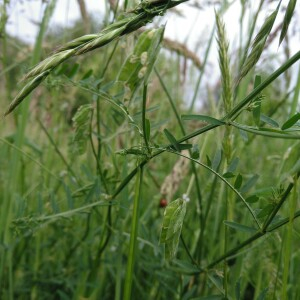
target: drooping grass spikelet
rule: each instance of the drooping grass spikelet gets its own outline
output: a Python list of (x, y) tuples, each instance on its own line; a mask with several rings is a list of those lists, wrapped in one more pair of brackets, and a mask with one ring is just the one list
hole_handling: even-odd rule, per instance
[(69, 42), (63, 46), (60, 47), (55, 51), (56, 53), (59, 52), (66, 50), (73, 49), (96, 38), (98, 37), (98, 34), (89, 34), (82, 36), (73, 40)]
[(227, 114), (232, 108), (232, 83), (230, 71), (230, 61), (228, 51), (229, 44), (227, 39), (226, 34), (225, 26), (221, 19), (219, 15), (215, 12), (217, 28), (218, 40), (217, 38), (218, 43), (219, 63), (220, 68), (221, 72), (222, 88), (222, 96), (224, 107)]
[(247, 75), (248, 73), (257, 62), (259, 59), (262, 53), (267, 39), (271, 31), (273, 26), (280, 7), (281, 1), (280, 1), (276, 9), (266, 20), (256, 36), (253, 42), (251, 51), (242, 67), (237, 83), (239, 83), (241, 79)]
[(80, 55), (101, 47), (107, 44), (117, 38), (120, 37), (126, 28), (126, 25), (125, 25), (121, 27), (100, 35), (98, 37), (87, 43), (83, 46), (81, 47), (77, 47), (80, 48), (76, 51), (76, 55)]
[(23, 87), (23, 88), (17, 95), (11, 103), (8, 108), (4, 114), (4, 116), (5, 116), (11, 113), (27, 96), (38, 86), (39, 86), (42, 81), (47, 77), (50, 72), (50, 70), (48, 70), (43, 72), (38, 75), (27, 84)]
[(69, 58), (75, 54), (75, 50), (66, 50), (56, 53), (49, 57), (44, 60), (35, 67), (28, 73), (27, 73), (25, 78), (28, 78), (36, 76), (46, 71), (51, 71), (56, 67)]
[(290, 0), (288, 5), (286, 11), (284, 18), (282, 30), (280, 36), (279, 42), (279, 46), (285, 37), (290, 23), (294, 12), (297, 0)]
[(13, 111), (31, 91), (39, 85), (50, 73), (55, 68), (68, 59), (76, 55), (80, 55), (105, 45), (123, 35), (128, 34), (147, 24), (149, 22), (156, 16), (163, 14), (165, 10), (176, 6), (189, 0), (165, 1), (157, 0), (155, 1), (146, 1), (141, 4), (126, 17), (110, 25), (97, 34), (86, 35), (70, 42), (56, 51), (53, 55), (47, 58), (36, 66), (27, 74), (25, 78), (35, 77), (32, 81), (23, 88), (13, 101), (5, 113), (6, 116)]

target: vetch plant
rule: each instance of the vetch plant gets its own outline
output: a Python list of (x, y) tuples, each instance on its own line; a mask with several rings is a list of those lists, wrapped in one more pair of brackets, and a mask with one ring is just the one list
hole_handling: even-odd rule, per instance
[[(300, 289), (295, 286), (300, 252), (293, 247), (298, 230), (295, 220), (300, 216), (298, 204), (300, 167), (299, 161), (300, 113), (291, 108), (287, 99), (281, 108), (285, 113), (270, 114), (267, 110), (270, 92), (280, 76), (300, 61), (300, 50), (287, 59), (275, 70), (266, 75), (258, 74), (257, 66), (282, 5), (281, 1), (265, 21), (249, 47), (240, 46), (239, 70), (234, 74), (226, 27), (222, 19), (222, 9), (215, 11), (216, 31), (221, 79), (220, 98), (202, 112), (182, 108), (174, 90), (181, 78), (172, 79), (172, 88), (168, 77), (174, 73), (168, 57), (160, 51), (163, 45), (165, 26), (138, 32), (142, 27), (171, 9), (188, 0), (144, 0), (134, 9), (126, 12), (98, 33), (85, 35), (68, 42), (30, 70), (25, 77), (28, 82), (12, 101), (4, 115), (12, 113), (28, 95), (44, 82), (60, 78), (63, 85), (57, 88), (69, 94), (74, 86), (84, 100), (80, 105), (74, 104), (73, 129), (69, 143), (60, 130), (60, 113), (56, 111), (51, 116), (58, 127), (53, 131), (40, 118), (38, 123), (53, 150), (42, 151), (29, 140), (23, 149), (14, 136), (0, 139), (4, 154), (9, 156), (9, 148), (20, 155), (27, 175), (31, 172), (38, 181), (35, 186), (27, 176), (9, 187), (16, 187), (17, 193), (4, 198), (12, 199), (11, 206), (6, 202), (0, 207), (8, 213), (1, 232), (3, 257), (0, 270), (3, 281), (0, 294), (9, 299), (17, 299), (24, 288), (29, 298), (68, 298), (111, 299), (112, 293), (116, 299), (197, 299), (204, 297), (218, 299), (264, 299), (280, 297), (284, 299), (297, 299)], [(85, 70), (83, 76), (77, 67), (71, 72), (64, 71), (72, 59), (92, 51), (105, 52), (105, 63), (101, 71)], [(288, 28), (295, 14), (296, 1), (289, 0), (279, 39), (279, 46), (288, 34)], [(129, 34), (137, 31), (132, 52), (127, 58), (119, 54), (121, 41), (130, 39)], [(105, 81), (113, 69), (114, 59), (123, 65), (113, 75), (113, 81)], [(289, 143), (291, 151), (284, 157), (279, 156), (285, 147), (284, 141)], [(18, 282), (26, 282), (32, 273), (32, 278), (27, 287), (20, 286)], [(34, 173), (32, 163), (39, 166), (40, 177)], [(292, 92), (295, 98), (299, 93), (299, 86), (294, 86)], [(272, 172), (273, 180), (261, 173), (266, 170)], [(33, 240), (34, 256), (27, 250)], [(60, 161), (65, 169), (59, 176), (55, 175), (61, 168)], [(69, 147), (71, 156), (66, 155), (64, 147)], [(163, 68), (164, 60), (167, 64), (167, 71)], [(52, 90), (54, 98), (60, 95)], [(116, 14), (119, 4), (113, 8)], [(209, 53), (209, 45), (203, 65)], [(39, 113), (46, 107), (40, 106)]]

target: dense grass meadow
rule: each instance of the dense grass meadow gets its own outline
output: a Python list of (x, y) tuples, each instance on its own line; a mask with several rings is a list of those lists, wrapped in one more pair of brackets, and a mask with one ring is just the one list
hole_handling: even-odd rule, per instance
[[(299, 4), (296, 0), (276, 1), (198, 1), (190, 0), (106, 1), (106, 9), (100, 19), (94, 19), (86, 13), (84, 1), (78, 1), (81, 6), (82, 19), (69, 28), (49, 26), (56, 4), (55, 0), (47, 1), (34, 46), (8, 34), (6, 29), (13, 1), (5, 0), (1, 2), (0, 41), (1, 74), (0, 181), (0, 299), (123, 299), (187, 299), (201, 300), (300, 299), (300, 198), (300, 97)], [(200, 39), (197, 53), (183, 43), (164, 37), (169, 17), (182, 18), (183, 7), (187, 5), (195, 10), (214, 11), (213, 29)], [(227, 28), (226, 11), (237, 2), (241, 8), (235, 20), (240, 32), (237, 38)]]

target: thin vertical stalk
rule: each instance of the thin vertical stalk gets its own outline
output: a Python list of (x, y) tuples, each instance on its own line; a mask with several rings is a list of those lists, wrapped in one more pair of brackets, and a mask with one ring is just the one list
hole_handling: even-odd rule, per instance
[[(1, 54), (2, 62), (2, 69), (5, 70), (8, 66), (7, 58), (8, 56), (7, 42), (6, 33), (6, 24), (8, 19), (7, 10), (7, 6), (9, 5), (10, 1), (8, 0), (4, 0), (4, 2), (2, 5), (1, 15), (0, 30), (1, 37), (2, 43), (2, 56)], [(11, 84), (10, 77), (8, 72), (5, 72), (6, 99), (7, 98), (10, 102), (12, 98), (11, 95)]]
[(142, 111), (142, 121), (143, 137), (145, 145), (148, 151), (149, 154), (150, 152), (150, 150), (148, 140), (147, 134), (146, 115), (146, 111), (147, 93), (147, 86), (145, 83), (143, 90), (143, 94)]
[(126, 300), (131, 300), (132, 283), (133, 281), (134, 267), (136, 256), (136, 248), (138, 231), (139, 211), (139, 206), (141, 199), (142, 195), (143, 167), (139, 167), (137, 176), (136, 178), (135, 191), (133, 207), (133, 212), (131, 229), (130, 240), (128, 259), (126, 272), (124, 292), (123, 299)]
[[(164, 82), (156, 68), (154, 68), (157, 76), (160, 82), (162, 87), (166, 94), (173, 111), (176, 117), (179, 126), (183, 135), (186, 135), (186, 133), (180, 117), (173, 100)], [(200, 182), (195, 163), (191, 160), (191, 164), (193, 175), (194, 173), (195, 179), (196, 191), (199, 204), (200, 212), (199, 221), (200, 219), (200, 231), (203, 226), (203, 215), (202, 198), (200, 184)], [(199, 241), (201, 248), (199, 251), (199, 258), (201, 261), (202, 247), (202, 241)], [(191, 157), (191, 150), (189, 150), (189, 153)], [(202, 236), (201, 233), (200, 236)]]
[(195, 87), (193, 96), (189, 110), (189, 112), (192, 112), (194, 109), (195, 104), (199, 89), (204, 73), (205, 68), (207, 64), (208, 57), (210, 52), (213, 39), (214, 38), (215, 30), (216, 27), (214, 26), (210, 36), (210, 38), (206, 49), (204, 58), (203, 62), (201, 66), (200, 73), (198, 79), (196, 83), (196, 87)]
[(289, 214), (289, 222), (287, 227), (286, 230), (287, 233), (285, 237), (285, 242), (283, 248), (284, 248), (283, 252), (284, 262), (283, 260), (284, 265), (283, 269), (282, 282), (281, 299), (285, 300), (289, 299), (288, 296), (288, 277), (289, 273), (292, 249), (293, 224), (293, 217), (295, 213), (296, 209), (297, 201), (297, 179), (295, 176), (294, 181), (294, 186), (293, 193), (290, 205)]

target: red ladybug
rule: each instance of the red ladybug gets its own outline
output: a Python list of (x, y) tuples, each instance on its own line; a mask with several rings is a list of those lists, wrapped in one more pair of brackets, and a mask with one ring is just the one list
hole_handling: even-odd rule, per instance
[(166, 207), (168, 203), (166, 199), (162, 198), (159, 203), (159, 207), (162, 208)]

